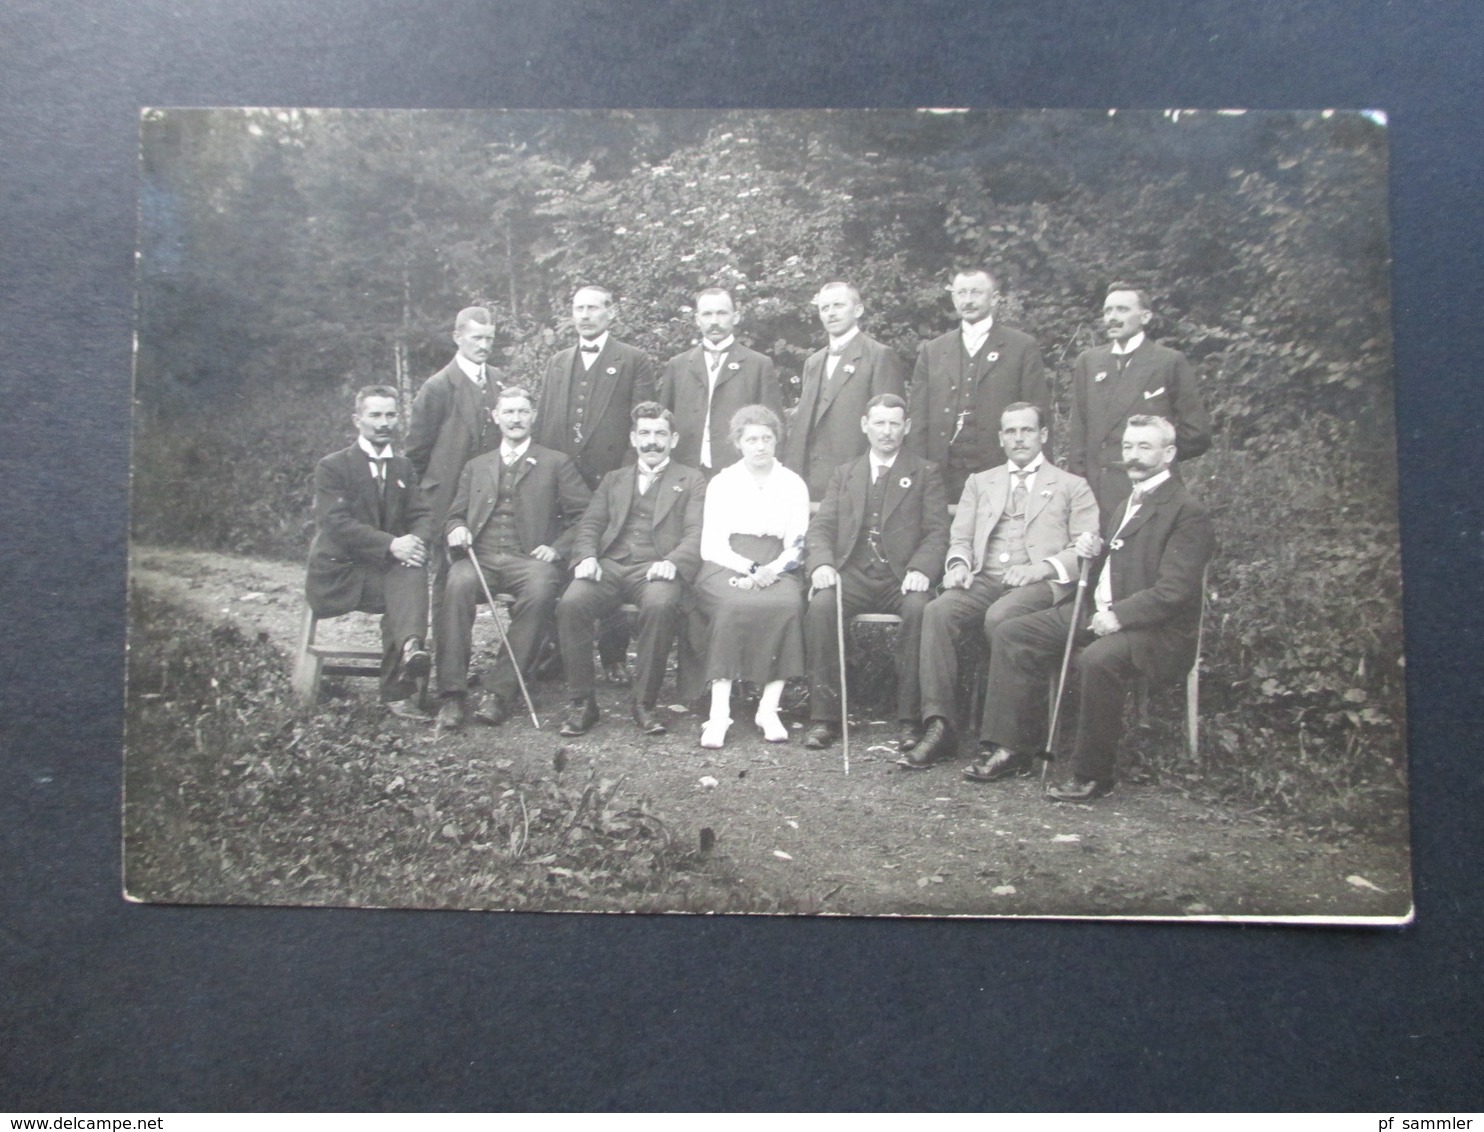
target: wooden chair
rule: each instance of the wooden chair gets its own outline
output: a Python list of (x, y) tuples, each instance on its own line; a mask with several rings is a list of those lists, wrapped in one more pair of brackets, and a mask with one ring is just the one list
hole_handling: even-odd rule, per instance
[(317, 701), (321, 676), (380, 677), (381, 650), (347, 646), (316, 644), (315, 637), (320, 618), (306, 605), (300, 631), (291, 685), (295, 700), (302, 708), (311, 706)]

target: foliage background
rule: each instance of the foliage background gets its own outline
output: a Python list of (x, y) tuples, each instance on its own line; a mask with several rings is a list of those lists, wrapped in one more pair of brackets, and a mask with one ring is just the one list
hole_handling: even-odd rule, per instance
[(1059, 423), (1067, 414), (1070, 360), (1101, 339), (1096, 317), (1105, 288), (1117, 279), (1147, 288), (1160, 315), (1155, 335), (1194, 361), (1217, 428), (1214, 451), (1186, 468), (1187, 480), (1215, 512), (1223, 546), (1211, 572), (1201, 766), (1145, 751), (1154, 772), (1198, 775), (1211, 788), (1337, 827), (1403, 833), (1402, 652), (1389, 320), (1385, 129), (1362, 114), (1187, 112), (383, 112), (172, 109), (143, 115), (133, 538), (294, 559), (307, 549), (313, 463), (348, 437), (348, 392), (369, 380), (394, 380), (409, 391), (448, 360), (452, 311), (476, 301), (496, 308), (507, 375), (536, 381), (550, 352), (571, 335), (567, 301), (581, 282), (605, 284), (621, 299), (616, 332), (662, 360), (694, 342), (689, 297), (703, 285), (728, 285), (745, 305), (740, 337), (777, 360), (786, 402), (795, 398), (803, 358), (823, 340), (807, 301), (821, 283), (844, 276), (864, 293), (867, 329), (910, 358), (919, 342), (950, 327), (949, 265), (989, 262), (1002, 279), (1001, 317), (1038, 337), (1053, 375)]

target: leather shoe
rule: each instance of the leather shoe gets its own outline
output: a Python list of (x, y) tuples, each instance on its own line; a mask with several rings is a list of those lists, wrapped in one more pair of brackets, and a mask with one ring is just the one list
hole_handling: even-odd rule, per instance
[(603, 664), (604, 679), (611, 685), (625, 686), (629, 685), (630, 681), (626, 664), (619, 662), (607, 663)]
[(464, 697), (459, 695), (451, 695), (443, 698), (437, 714), (436, 721), (437, 726), (440, 730), (452, 732), (462, 730), (466, 720), (466, 711)]
[(478, 698), (473, 711), (473, 716), (476, 721), (491, 726), (497, 726), (506, 721), (511, 715), (511, 709), (499, 695), (493, 693), (489, 693)]
[(840, 728), (831, 721), (815, 721), (806, 731), (801, 742), (805, 748), (818, 750), (826, 748), (833, 744), (840, 736)]
[(411, 636), (404, 642), (400, 659), (400, 675), (405, 680), (414, 681), (428, 676), (431, 670), (431, 656), (421, 639)]
[(963, 771), (965, 777), (977, 782), (991, 782), (1012, 776), (1030, 773), (1032, 760), (1030, 755), (1012, 751), (997, 745), (985, 749), (986, 756)]
[(952, 730), (945, 719), (935, 716), (928, 721), (921, 738), (910, 753), (898, 759), (896, 764), (906, 769), (921, 770), (926, 769), (952, 754), (955, 748), (955, 741)]
[(1047, 796), (1054, 801), (1087, 802), (1106, 795), (1112, 791), (1114, 782), (1106, 780), (1087, 779), (1074, 775), (1069, 781), (1049, 787), (1046, 792)]
[(647, 705), (635, 701), (632, 705), (632, 716), (635, 723), (645, 735), (663, 735), (667, 733), (667, 726), (657, 714), (654, 705)]
[(924, 732), (923, 724), (915, 720), (903, 720), (899, 722), (898, 743), (898, 749), (900, 753), (910, 752), (921, 742)]
[(565, 737), (576, 737), (584, 734), (592, 728), (598, 721), (600, 713), (595, 698), (590, 696), (572, 702), (570, 709), (559, 730), (559, 734)]
[(426, 724), (433, 722), (433, 717), (422, 710), (415, 699), (409, 698), (400, 700), (387, 702), (385, 706), (390, 713), (402, 719)]

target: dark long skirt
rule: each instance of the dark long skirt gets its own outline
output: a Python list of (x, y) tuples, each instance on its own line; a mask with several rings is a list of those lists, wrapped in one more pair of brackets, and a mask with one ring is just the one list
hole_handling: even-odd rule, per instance
[[(797, 571), (786, 572), (776, 583), (764, 589), (743, 589), (730, 585), (730, 579), (746, 577), (714, 563), (704, 562), (694, 587), (698, 609), (710, 623), (705, 668), (706, 680), (739, 679), (761, 684), (805, 674), (802, 624), (804, 608), (803, 582)], [(771, 536), (732, 535), (731, 546), (737, 552), (757, 561), (771, 561), (781, 552), (782, 540)]]

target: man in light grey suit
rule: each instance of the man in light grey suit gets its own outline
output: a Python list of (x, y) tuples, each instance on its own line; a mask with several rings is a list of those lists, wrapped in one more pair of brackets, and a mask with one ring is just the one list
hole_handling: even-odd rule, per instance
[(942, 594), (927, 605), (922, 622), (920, 677), (924, 731), (920, 742), (907, 748), (898, 765), (922, 770), (955, 752), (955, 693), (958, 677), (957, 646), (967, 628), (981, 623), (987, 642), (997, 626), (1009, 619), (1052, 607), (1071, 593), (1077, 567), (1075, 544), (1080, 533), (1099, 531), (1098, 505), (1086, 481), (1046, 461), (1042, 450), (1049, 434), (1038, 406), (1017, 401), (1004, 409), (998, 438), (1010, 462), (972, 476), (966, 481), (951, 529)]

